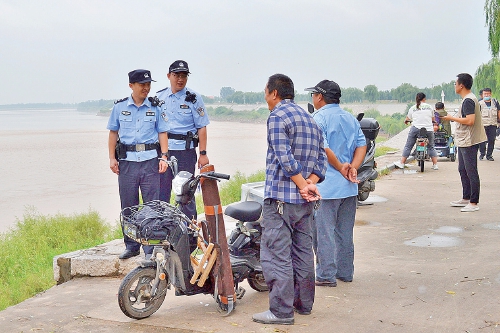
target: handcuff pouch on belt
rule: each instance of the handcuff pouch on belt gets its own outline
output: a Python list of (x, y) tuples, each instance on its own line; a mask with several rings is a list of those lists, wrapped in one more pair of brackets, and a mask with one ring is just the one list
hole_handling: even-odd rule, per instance
[(193, 133), (189, 131), (185, 134), (187, 135), (179, 134), (168, 133), (168, 138), (171, 139), (179, 140), (183, 140), (186, 142), (185, 147), (186, 150), (190, 149), (191, 143), (192, 142), (193, 142), (193, 146), (194, 148), (198, 147), (199, 139), (198, 133), (197, 132), (193, 134)]
[(120, 140), (118, 140), (115, 147), (115, 157), (117, 160), (122, 159), (126, 159), (127, 156), (125, 146), (124, 148), (124, 144), (121, 143)]

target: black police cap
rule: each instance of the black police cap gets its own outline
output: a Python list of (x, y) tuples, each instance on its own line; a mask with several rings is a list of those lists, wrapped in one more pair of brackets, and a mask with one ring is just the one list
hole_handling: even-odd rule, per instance
[(150, 81), (157, 82), (154, 80), (152, 80), (150, 71), (142, 69), (138, 69), (132, 71), (128, 73), (129, 79), (129, 83), (141, 83), (152, 82)]
[(169, 73), (174, 72), (174, 73), (179, 72), (185, 72), (190, 73), (189, 70), (188, 63), (182, 60), (176, 60), (170, 65), (169, 69)]

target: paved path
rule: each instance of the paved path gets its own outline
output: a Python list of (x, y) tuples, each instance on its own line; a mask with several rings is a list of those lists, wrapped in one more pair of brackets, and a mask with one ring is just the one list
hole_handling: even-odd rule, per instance
[[(131, 320), (120, 312), (117, 302), (116, 295), (120, 280), (116, 278), (78, 278), (53, 288), (33, 298), (0, 312), (0, 332), (269, 332), (479, 332), (500, 332), (500, 221), (499, 188), (500, 152), (494, 151), (495, 162), (479, 161), (479, 167), (482, 184), (481, 190), (480, 211), (472, 213), (461, 213), (459, 208), (449, 207), (449, 201), (461, 198), (461, 187), (456, 163), (440, 159), (438, 171), (430, 170), (430, 162), (424, 173), (416, 172), (416, 165), (406, 171), (396, 170), (376, 182), (376, 190), (372, 198), (376, 203), (358, 208), (355, 230), (355, 274), (353, 283), (339, 283), (337, 288), (320, 287), (316, 289), (316, 301), (312, 314), (308, 316), (296, 315), (295, 326), (263, 325), (252, 322), (251, 314), (267, 309), (267, 293), (254, 292), (246, 285), (247, 293), (230, 316), (221, 317), (212, 298), (206, 295), (175, 297), (173, 292), (169, 292), (163, 306), (152, 316), (141, 321)], [(393, 161), (400, 157), (396, 155), (386, 158)]]

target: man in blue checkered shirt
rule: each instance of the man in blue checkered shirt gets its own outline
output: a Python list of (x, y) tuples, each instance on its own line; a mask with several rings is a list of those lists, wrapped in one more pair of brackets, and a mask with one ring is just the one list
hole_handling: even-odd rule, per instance
[(320, 194), (315, 184), (323, 180), (326, 172), (326, 155), (323, 146), (322, 132), (309, 113), (294, 103), (294, 85), (290, 78), (282, 74), (275, 74), (269, 78), (265, 91), (265, 99), (271, 112), (267, 121), (268, 137), (268, 148), (266, 162), (266, 176), (264, 196), (261, 247), (261, 263), (265, 279), (269, 289), (269, 310), (252, 315), (254, 321), (266, 324), (294, 324), (294, 311), (303, 315), (310, 314), (313, 306), (315, 289), (314, 258), (312, 247), (312, 232), (311, 225), (316, 201), (320, 199)]

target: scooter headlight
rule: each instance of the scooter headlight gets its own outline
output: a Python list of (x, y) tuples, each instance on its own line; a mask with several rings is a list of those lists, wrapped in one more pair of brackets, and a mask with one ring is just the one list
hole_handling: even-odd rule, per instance
[(180, 196), (180, 195), (184, 194), (182, 193), (183, 185), (187, 182), (192, 178), (192, 174), (186, 171), (180, 171), (174, 178), (172, 181), (172, 188), (175, 194)]

